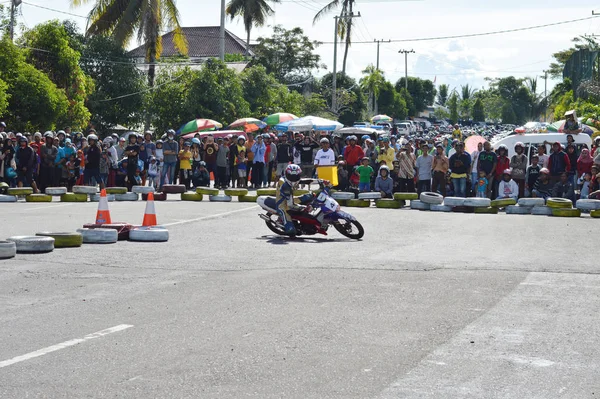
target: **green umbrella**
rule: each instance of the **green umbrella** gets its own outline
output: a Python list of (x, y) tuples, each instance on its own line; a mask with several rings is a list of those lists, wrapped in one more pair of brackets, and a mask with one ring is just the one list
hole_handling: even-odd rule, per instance
[(262, 120), (269, 126), (274, 126), (280, 123), (286, 122), (291, 120), (298, 119), (298, 117), (293, 114), (287, 113), (276, 113), (266, 117), (266, 118)]
[(205, 131), (218, 129), (222, 128), (222, 124), (216, 121), (208, 119), (196, 119), (191, 121), (180, 127), (178, 134), (184, 134), (193, 133)]

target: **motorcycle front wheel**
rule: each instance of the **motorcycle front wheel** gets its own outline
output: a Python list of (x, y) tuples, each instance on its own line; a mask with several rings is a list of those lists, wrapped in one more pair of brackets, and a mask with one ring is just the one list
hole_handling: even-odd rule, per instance
[(346, 237), (357, 240), (362, 238), (364, 235), (364, 229), (362, 225), (357, 221), (350, 221), (345, 219), (341, 219), (336, 223), (334, 225), (335, 229), (340, 233)]

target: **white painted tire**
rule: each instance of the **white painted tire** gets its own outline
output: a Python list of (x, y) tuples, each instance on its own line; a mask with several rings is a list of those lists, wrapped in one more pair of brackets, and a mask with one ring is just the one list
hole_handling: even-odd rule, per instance
[(443, 196), (437, 193), (431, 192), (424, 192), (420, 194), (420, 201), (431, 205), (438, 205), (442, 204), (444, 200)]
[(139, 199), (139, 195), (137, 193), (129, 192), (128, 193), (122, 194), (115, 194), (115, 201), (136, 201)]
[(530, 207), (545, 206), (545, 200), (542, 198), (520, 198), (518, 201), (518, 205), (521, 206), (526, 207)]
[(209, 197), (209, 201), (212, 202), (230, 202), (232, 201), (232, 197), (231, 196), (223, 195), (210, 195)]
[(346, 200), (355, 199), (356, 197), (354, 193), (350, 192), (344, 192), (338, 191), (340, 192), (335, 192), (331, 194), (331, 196), (333, 199), (340, 200)]
[(576, 208), (582, 210), (589, 211), (596, 210), (600, 209), (600, 200), (586, 199), (581, 199), (576, 202)]
[(118, 231), (114, 229), (102, 228), (91, 229), (87, 228), (82, 228), (77, 230), (78, 233), (82, 234), (84, 244), (112, 244), (118, 242)]
[(16, 246), (15, 242), (7, 241), (0, 241), (0, 259), (7, 259), (12, 258), (16, 256)]
[(364, 193), (359, 193), (358, 195), (358, 199), (368, 200), (372, 200), (381, 199), (381, 193), (379, 192), (366, 192)]
[(411, 209), (420, 210), (430, 210), (430, 204), (417, 200), (411, 200), (410, 203), (410, 207)]
[(464, 202), (464, 206), (478, 208), (487, 208), (491, 206), (491, 200), (488, 198), (466, 198)]
[(511, 205), (506, 207), (506, 214), (516, 214), (520, 215), (531, 214), (532, 212), (532, 207), (527, 207), (515, 205)]
[(430, 209), (432, 212), (452, 212), (452, 210), (453, 206), (445, 205), (432, 205), (431, 204)]
[(148, 242), (164, 242), (168, 241), (169, 237), (169, 233), (167, 229), (161, 226), (145, 226), (141, 227), (137, 227), (130, 230), (129, 235), (129, 241)]
[[(91, 202), (99, 202), (100, 198), (100, 194), (94, 194), (89, 196), (89, 198)], [(106, 197), (108, 202), (112, 202), (115, 201), (115, 195), (113, 194), (107, 194)]]
[(98, 193), (98, 189), (97, 187), (89, 186), (73, 186), (73, 188), (72, 192), (78, 194), (87, 194), (89, 195)]
[(54, 244), (55, 240), (51, 237), (29, 236), (14, 236), (8, 238), (7, 241), (11, 241), (15, 243), (16, 247), (17, 253), (43, 253), (52, 252), (54, 249)]
[(18, 198), (16, 196), (12, 195), (4, 195), (0, 194), (0, 203), (3, 202), (17, 202)]
[(49, 187), (47, 188), (46, 188), (45, 192), (47, 195), (58, 196), (62, 195), (67, 193), (67, 188), (65, 187)]
[(534, 215), (552, 216), (552, 208), (545, 206), (536, 206), (532, 208), (531, 214)]
[(148, 186), (134, 186), (133, 185), (132, 190), (133, 193), (144, 194), (154, 193), (155, 191), (154, 187)]
[[(443, 204), (446, 206), (450, 207), (465, 206), (465, 202), (466, 198), (462, 197), (445, 197), (444, 200)], [(430, 209), (433, 210), (433, 209), (434, 208)]]

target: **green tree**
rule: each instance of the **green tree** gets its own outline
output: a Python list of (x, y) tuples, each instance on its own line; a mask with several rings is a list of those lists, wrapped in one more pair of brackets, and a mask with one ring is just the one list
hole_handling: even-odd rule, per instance
[(510, 103), (507, 102), (503, 105), (502, 110), (502, 123), (507, 124), (516, 124), (517, 122), (517, 117), (513, 108)]
[(7, 83), (1, 79), (0, 80), (0, 115), (5, 115), (6, 112), (9, 106), (9, 101), (11, 96), (8, 92), (9, 88)]
[(502, 97), (496, 93), (492, 91), (481, 91), (477, 93), (477, 98), (482, 100), (484, 110), (484, 114), (488, 119), (496, 122), (500, 122), (502, 118), (502, 109), (506, 101)]
[[(247, 35), (246, 50), (247, 57), (249, 56), (250, 46), (250, 36), (253, 26), (261, 27), (265, 24), (268, 16), (272, 15), (274, 11), (269, 4), (267, 0), (232, 0), (228, 3), (226, 11), (233, 21), (238, 15), (242, 18)], [(279, 3), (280, 0), (269, 0), (275, 3)]]
[(529, 90), (525, 85), (525, 79), (518, 79), (512, 76), (504, 78), (487, 79), (490, 83), (490, 90), (498, 95), (502, 98), (512, 107), (516, 122), (520, 124), (526, 122), (531, 116), (533, 99)]
[(326, 15), (341, 6), (340, 17), (338, 21), (337, 31), (340, 39), (345, 40), (345, 48), (342, 67), (342, 74), (345, 75), (346, 71), (347, 59), (349, 47), (351, 46), (351, 37), (353, 22), (353, 18), (347, 18), (353, 15), (353, 7), (356, 0), (332, 0), (321, 9), (318, 11), (313, 20), (313, 24), (314, 24)]
[(331, 108), (332, 88), (332, 73), (328, 73), (320, 80), (316, 86), (316, 92), (320, 94), (326, 99), (329, 110), (334, 116), (338, 116), (340, 122), (346, 125), (350, 125), (357, 121), (363, 120), (366, 107), (366, 100), (360, 88), (357, 84), (356, 80), (342, 73), (337, 74), (336, 106), (335, 110)]
[[(428, 106), (433, 105), (437, 92), (432, 81), (413, 77), (408, 77), (408, 92), (409, 92), (414, 104), (414, 112), (409, 113), (416, 116), (420, 112), (426, 109)], [(397, 81), (395, 86), (397, 91), (400, 92), (406, 86), (405, 78), (402, 78)]]
[(438, 103), (443, 106), (445, 106), (448, 99), (449, 91), (449, 86), (446, 84), (441, 84), (439, 85), (438, 96)]
[(485, 120), (485, 116), (483, 102), (481, 98), (477, 98), (474, 103), (473, 106), (473, 120), (477, 122), (484, 122)]
[(7, 36), (0, 41), (0, 77), (6, 84), (5, 92), (10, 96), (4, 119), (11, 128), (18, 131), (29, 131), (54, 129), (60, 121), (64, 121), (68, 111), (69, 103), (64, 90), (57, 88), (47, 75), (30, 64), (26, 62), (25, 51), (12, 44)]
[(552, 54), (555, 61), (551, 63), (548, 72), (551, 78), (558, 79), (562, 79), (564, 66), (574, 52), (584, 49), (588, 49), (594, 51), (600, 51), (600, 43), (592, 36), (579, 36), (572, 39), (574, 44), (571, 48)]
[(146, 54), (146, 62), (150, 63), (148, 71), (148, 86), (153, 88), (156, 73), (155, 62), (160, 58), (162, 51), (162, 39), (161, 35), (166, 29), (174, 31), (173, 43), (182, 55), (187, 55), (187, 41), (181, 29), (179, 21), (179, 14), (174, 0), (71, 0), (72, 5), (77, 6), (94, 1), (95, 5), (89, 15), (87, 35), (111, 35), (120, 46), (125, 47), (136, 32), (138, 41), (144, 43)]
[(72, 126), (78, 130), (87, 127), (90, 117), (90, 113), (85, 104), (86, 99), (94, 89), (93, 80), (83, 72), (79, 64), (81, 54), (77, 51), (70, 47), (70, 39), (63, 24), (57, 20), (36, 25), (33, 29), (26, 31), (20, 41), (27, 49), (27, 61), (34, 65), (37, 69), (43, 71), (57, 86), (65, 91), (70, 103), (66, 118), (62, 123)]
[(375, 66), (371, 64), (366, 69), (362, 71), (364, 77), (360, 79), (360, 87), (368, 94), (370, 108), (369, 111), (372, 111), (372, 115), (378, 114), (378, 109), (377, 100), (379, 96), (380, 91), (382, 87), (386, 81), (381, 70), (375, 68)]
[(385, 81), (379, 92), (378, 101), (379, 112), (396, 119), (406, 119), (408, 115), (408, 110), (406, 102), (402, 96), (395, 89), (392, 83)]
[(173, 66), (160, 69), (156, 77), (156, 85), (154, 89), (148, 93), (145, 99), (145, 108), (149, 110), (150, 121), (155, 128), (157, 132), (162, 133), (171, 128), (175, 129), (194, 118), (194, 114), (187, 110), (188, 93), (196, 76), (196, 72), (187, 67), (177, 67)]
[[(128, 61), (126, 51), (115, 42), (113, 38), (106, 36), (93, 36), (86, 39), (80, 64), (84, 72), (94, 80), (96, 90), (89, 96), (87, 104), (92, 116), (92, 123), (97, 129), (102, 130), (117, 124), (132, 127), (143, 122), (144, 96), (146, 85), (143, 73), (135, 67), (135, 63), (132, 59)], [(117, 62), (113, 60), (122, 60)]]
[(265, 38), (259, 37), (258, 44), (254, 47), (255, 57), (252, 64), (263, 65), (266, 69), (268, 73), (272, 73), (279, 82), (286, 84), (295, 84), (307, 81), (312, 75), (312, 71), (324, 68), (326, 66), (320, 63), (321, 57), (315, 52), (320, 43), (316, 41), (312, 41), (306, 36), (301, 28), (296, 28), (288, 30), (279, 25), (273, 28), (273, 36)]
[(450, 96), (447, 102), (447, 105), (449, 109), (450, 113), (450, 119), (453, 124), (458, 122), (459, 116), (459, 98), (457, 94), (453, 92)]

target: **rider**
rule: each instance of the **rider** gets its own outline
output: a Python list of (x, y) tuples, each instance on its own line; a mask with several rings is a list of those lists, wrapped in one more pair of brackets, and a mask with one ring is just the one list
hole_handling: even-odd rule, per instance
[[(282, 220), (282, 224), (284, 225), (286, 234), (292, 235), (296, 235), (296, 230), (293, 222), (288, 212), (290, 209), (301, 209), (294, 200), (293, 191), (297, 187), (302, 175), (302, 171), (301, 167), (295, 164), (291, 164), (286, 167), (282, 178), (278, 181), (277, 185), (276, 204), (278, 213)], [(312, 198), (312, 194), (306, 194), (301, 197), (299, 201), (301, 204), (309, 201), (308, 195)]]

